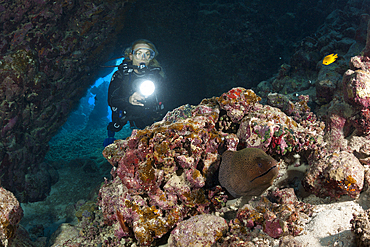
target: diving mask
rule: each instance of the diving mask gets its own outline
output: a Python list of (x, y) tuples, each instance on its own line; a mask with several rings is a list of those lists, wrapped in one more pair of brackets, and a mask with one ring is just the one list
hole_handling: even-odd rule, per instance
[(136, 57), (136, 59), (145, 61), (149, 61), (153, 59), (155, 55), (155, 53), (152, 49), (148, 48), (140, 48), (133, 50), (132, 54)]

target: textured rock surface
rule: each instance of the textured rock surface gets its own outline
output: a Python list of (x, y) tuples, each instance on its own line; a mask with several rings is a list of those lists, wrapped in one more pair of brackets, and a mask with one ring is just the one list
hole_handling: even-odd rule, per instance
[[(214, 103), (208, 105), (202, 104), (194, 108), (191, 112), (191, 118), (178, 118), (175, 122), (164, 121), (154, 124), (149, 128), (142, 130), (134, 130), (130, 138), (126, 140), (119, 140), (104, 149), (103, 154), (111, 164), (115, 167), (112, 171), (114, 186), (111, 182), (103, 186), (100, 192), (101, 199), (99, 203), (105, 216), (112, 223), (117, 222), (117, 219), (122, 218), (128, 228), (120, 227), (117, 236), (126, 236), (131, 233), (128, 229), (132, 228), (135, 236), (142, 245), (150, 244), (154, 239), (162, 236), (186, 216), (190, 216), (196, 213), (208, 213), (213, 206), (211, 198), (207, 194), (210, 189), (205, 190), (206, 180), (218, 166), (217, 149), (221, 142), (222, 135), (214, 129), (219, 110)], [(180, 109), (168, 114), (165, 119), (172, 119), (171, 114), (182, 116), (184, 114), (177, 114)]]
[[(369, 123), (370, 90), (369, 86), (370, 80), (369, 76), (370, 70), (370, 63), (369, 59), (370, 55), (370, 22), (368, 22), (367, 42), (362, 54), (351, 59), (351, 64), (352, 70), (347, 71), (343, 79), (344, 86), (346, 90), (345, 95), (345, 99), (349, 102), (353, 104), (356, 108), (360, 110), (360, 114), (355, 117), (355, 125), (360, 133), (368, 135), (370, 130)], [(355, 235), (355, 238), (357, 246), (370, 246), (370, 228), (369, 215), (370, 209), (357, 214), (353, 214), (353, 218), (351, 221), (351, 229)], [(359, 142), (363, 145), (358, 145), (356, 149), (361, 153), (364, 158), (359, 160), (367, 166), (365, 178), (367, 192), (369, 187), (368, 157), (369, 153), (368, 144), (368, 138)]]
[(290, 247), (303, 247), (304, 245), (305, 244), (301, 242), (297, 240), (296, 240), (291, 236), (285, 236), (281, 238), (279, 242), (279, 246)]
[[(346, 71), (343, 77), (343, 92), (344, 100), (348, 103), (352, 105), (353, 109), (353, 113), (351, 117), (351, 122), (358, 132), (359, 134), (366, 135), (370, 134), (370, 127), (369, 123), (370, 117), (370, 72), (369, 51), (370, 41), (368, 40), (367, 41), (366, 45), (361, 55), (355, 56), (351, 58), (350, 65), (350, 69)], [(368, 39), (370, 38), (370, 24), (369, 22), (368, 31)]]
[(370, 209), (367, 210), (361, 213), (353, 215), (353, 219), (351, 221), (351, 229), (354, 233), (357, 246), (361, 247), (368, 246), (370, 245), (370, 219), (369, 217)]
[(214, 246), (219, 239), (225, 234), (228, 229), (228, 225), (225, 219), (221, 217), (213, 215), (196, 215), (187, 220), (180, 222), (172, 232), (168, 241), (168, 246), (171, 247), (206, 246)]
[[(301, 152), (302, 150), (317, 149), (323, 144), (324, 123), (317, 121), (314, 115), (301, 116), (297, 116), (295, 121), (293, 117), (287, 116), (287, 115), (275, 107), (258, 105), (261, 107), (257, 108), (245, 117), (241, 122), (237, 134), (238, 139), (247, 143), (248, 147), (260, 148), (268, 153), (284, 155), (290, 152)], [(295, 111), (297, 114), (299, 111)]]
[[(236, 219), (233, 222), (233, 228), (238, 230), (233, 233), (233, 234), (243, 238), (242, 234), (243, 230), (247, 228), (250, 230), (257, 228), (263, 229), (264, 232), (273, 238), (278, 238), (282, 236), (289, 235), (295, 236), (299, 235), (312, 213), (312, 205), (297, 201), (293, 189), (285, 189), (280, 191), (278, 190), (271, 193), (272, 198), (278, 201), (278, 203), (273, 203), (265, 197), (262, 197), (260, 201), (253, 201), (239, 209)], [(291, 200), (286, 200), (287, 196)]]
[(23, 216), (23, 211), (20, 204), (12, 193), (1, 187), (0, 188), (0, 242), (1, 246), (8, 246), (11, 242), (14, 237), (16, 232), (18, 228), (18, 224)]
[(96, 77), (96, 68), (107, 60), (108, 52), (116, 34), (121, 30), (127, 1), (106, 1), (96, 0), (87, 2), (57, 0), (59, 1), (8, 1), (0, 4), (1, 33), (0, 38), (0, 137), (0, 170), (2, 186), (10, 190), (23, 202), (40, 200), (46, 197), (50, 190), (51, 184), (45, 182), (50, 176), (39, 165), (48, 150), (48, 141), (65, 122), (68, 115), (88, 87)]
[(351, 153), (350, 153), (344, 151), (339, 153), (334, 153), (312, 164), (303, 182), (306, 190), (320, 197), (324, 197), (329, 196), (334, 198), (338, 198), (342, 195), (348, 195), (354, 198), (357, 197), (362, 190), (364, 181), (364, 167), (356, 157)]
[[(65, 223), (63, 224), (61, 224), (57, 230), (57, 231), (54, 232), (50, 239), (50, 243), (53, 243), (53, 246), (57, 246), (59, 245), (63, 246), (63, 244), (67, 242), (70, 239), (75, 237), (79, 235), (79, 229), (69, 224)], [(64, 232), (63, 233), (63, 234), (60, 233)]]

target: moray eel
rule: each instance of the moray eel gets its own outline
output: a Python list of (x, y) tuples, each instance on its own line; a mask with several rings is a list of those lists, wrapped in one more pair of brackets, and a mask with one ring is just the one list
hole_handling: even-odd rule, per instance
[(251, 196), (255, 195), (257, 196), (262, 194), (267, 188), (271, 186), (278, 173), (277, 161), (260, 149), (256, 148), (246, 148), (239, 151), (225, 151), (222, 156), (221, 164), (219, 170), (219, 181), (222, 187), (224, 187), (232, 196), (237, 197), (247, 195)]

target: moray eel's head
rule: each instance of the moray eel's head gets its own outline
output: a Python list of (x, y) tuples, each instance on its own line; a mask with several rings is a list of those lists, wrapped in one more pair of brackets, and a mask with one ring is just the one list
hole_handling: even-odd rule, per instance
[(261, 195), (267, 188), (271, 186), (278, 173), (277, 161), (260, 149), (254, 148), (246, 148), (239, 151), (227, 151), (223, 153), (219, 173), (219, 179), (220, 183), (229, 193), (235, 197), (238, 197), (246, 195)]

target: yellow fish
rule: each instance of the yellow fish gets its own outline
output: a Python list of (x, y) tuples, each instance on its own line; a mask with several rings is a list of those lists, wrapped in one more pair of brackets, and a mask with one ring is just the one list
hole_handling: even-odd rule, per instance
[(333, 54), (328, 55), (324, 57), (323, 62), (324, 65), (328, 65), (332, 63), (336, 60), (337, 57), (338, 59), (338, 55), (333, 53)]

